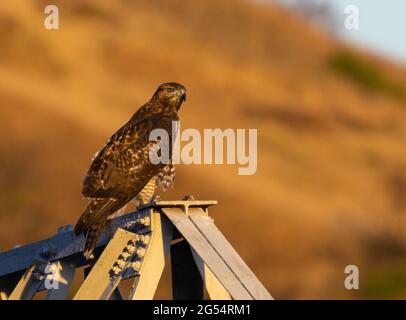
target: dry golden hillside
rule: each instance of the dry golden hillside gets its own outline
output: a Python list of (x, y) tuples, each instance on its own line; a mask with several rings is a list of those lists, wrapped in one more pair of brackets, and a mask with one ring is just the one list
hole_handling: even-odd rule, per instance
[[(93, 155), (116, 130), (149, 98), (160, 83), (173, 80), (184, 84), (188, 90), (188, 99), (180, 113), (183, 128), (258, 128), (258, 170), (254, 176), (238, 176), (236, 166), (218, 165), (180, 165), (175, 188), (161, 197), (174, 200), (190, 193), (200, 199), (218, 199), (220, 204), (211, 210), (217, 224), (275, 298), (406, 298), (406, 68), (339, 43), (278, 6), (235, 0), (165, 0), (53, 1), (60, 9), (60, 29), (50, 31), (43, 27), (45, 1), (16, 0), (0, 2), (0, 219), (0, 251), (52, 235), (60, 225), (74, 224), (85, 204), (81, 197), (82, 178)], [(361, 287), (357, 292), (346, 291), (343, 285), (345, 265), (356, 264), (360, 267)], [(159, 297), (170, 298), (164, 287)]]

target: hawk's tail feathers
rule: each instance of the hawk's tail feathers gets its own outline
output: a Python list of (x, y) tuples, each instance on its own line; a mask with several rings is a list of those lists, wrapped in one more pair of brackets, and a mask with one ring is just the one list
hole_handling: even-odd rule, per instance
[(86, 233), (86, 242), (84, 251), (84, 255), (87, 260), (91, 258), (92, 254), (105, 223), (110, 213), (117, 209), (121, 204), (117, 203), (115, 199), (92, 199), (79, 219), (75, 226), (74, 232), (77, 237), (82, 233)]
[(92, 224), (88, 230), (86, 238), (86, 241), (83, 256), (88, 260), (93, 258), (93, 251), (95, 247), (100, 235), (104, 225), (104, 221), (103, 223), (96, 223)]
[(83, 215), (82, 215), (77, 222), (75, 226), (74, 231), (75, 235), (78, 236), (84, 232), (85, 232), (88, 227), (88, 226), (85, 220)]

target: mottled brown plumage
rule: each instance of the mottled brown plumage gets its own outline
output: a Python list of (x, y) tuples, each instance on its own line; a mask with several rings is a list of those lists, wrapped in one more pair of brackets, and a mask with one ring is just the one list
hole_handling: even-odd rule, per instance
[[(158, 141), (149, 141), (150, 132), (155, 129), (165, 129), (172, 142), (172, 121), (178, 121), (178, 111), (186, 96), (186, 90), (182, 85), (175, 83), (167, 83), (160, 85), (152, 98), (135, 113), (130, 120), (111, 137), (101, 151), (96, 154), (85, 177), (82, 192), (83, 196), (89, 199), (89, 203), (75, 227), (75, 234), (78, 235), (84, 232), (88, 235), (84, 252), (86, 259), (90, 257), (103, 227), (108, 218), (123, 207), (134, 198), (141, 204), (149, 201), (154, 194), (156, 186), (160, 185), (165, 191), (173, 182), (175, 173), (173, 164), (152, 164), (149, 158), (150, 149), (158, 147)], [(168, 146), (170, 158), (172, 155), (172, 143)]]

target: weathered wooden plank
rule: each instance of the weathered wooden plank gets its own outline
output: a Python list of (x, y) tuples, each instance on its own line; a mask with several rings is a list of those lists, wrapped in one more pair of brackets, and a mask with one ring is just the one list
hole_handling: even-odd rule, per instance
[[(27, 245), (21, 246), (5, 252), (0, 253), (0, 277), (9, 274), (27, 269), (31, 265), (33, 261), (43, 260), (44, 261), (53, 261), (75, 256), (75, 263), (77, 267), (83, 266), (86, 262), (83, 258), (82, 253), (85, 243), (85, 239), (83, 235), (76, 238), (72, 230), (64, 231), (50, 238)], [(96, 248), (104, 247), (115, 233), (118, 228), (139, 233), (145, 233), (150, 231), (148, 227), (143, 226), (138, 222), (148, 214), (150, 210), (142, 210), (137, 212), (132, 213), (115, 218), (109, 221), (104, 229), (96, 246)]]
[[(105, 300), (109, 299), (121, 280), (121, 275), (126, 266), (129, 262), (135, 249), (133, 244), (139, 240), (139, 235), (118, 228), (115, 234), (85, 279), (75, 296), (73, 300)], [(120, 259), (120, 256), (125, 252), (129, 254), (126, 258)], [(117, 264), (119, 259), (122, 265)]]
[(199, 271), (194, 261), (190, 246), (185, 240), (183, 240), (171, 245), (172, 287), (173, 300), (200, 300), (204, 299), (204, 289), (202, 277), (200, 276)]
[(162, 208), (162, 210), (192, 247), (226, 289), (233, 299), (244, 299), (251, 300), (253, 298), (235, 275), (224, 262), (219, 255), (211, 246), (207, 240), (183, 211), (182, 209), (174, 207), (172, 208)]
[(172, 237), (173, 227), (172, 225), (165, 216), (157, 212), (151, 212), (151, 236), (150, 241), (139, 270), (139, 276), (136, 277), (130, 295), (129, 299), (134, 300), (152, 300), (154, 296), (165, 265), (166, 259), (169, 253)]
[(263, 300), (273, 299), (273, 298), (251, 270), (215, 225), (212, 218), (206, 215), (202, 209), (194, 208), (189, 211), (189, 217), (214, 249), (221, 257), (227, 265), (238, 278), (246, 289), (250, 292), (254, 299)]
[(48, 300), (64, 300), (68, 297), (69, 291), (70, 286), (71, 286), (75, 271), (75, 267), (70, 261), (57, 261), (53, 263), (52, 282), (52, 289), (48, 290), (46, 298)]

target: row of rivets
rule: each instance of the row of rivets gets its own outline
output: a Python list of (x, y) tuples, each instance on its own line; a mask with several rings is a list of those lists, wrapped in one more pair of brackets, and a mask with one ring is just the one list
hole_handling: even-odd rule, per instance
[(144, 257), (146, 253), (146, 249), (144, 248), (138, 248), (136, 252), (136, 253), (139, 258), (143, 258)]
[[(150, 240), (150, 236), (143, 235), (139, 236), (138, 235), (133, 239), (129, 240), (127, 244), (124, 248), (122, 253), (119, 256), (117, 260), (114, 264), (110, 272), (115, 276), (117, 276), (123, 271), (132, 255), (135, 253), (137, 254), (138, 258), (144, 257), (146, 253), (146, 249), (142, 247), (137, 247), (140, 245), (144, 245), (148, 244)], [(133, 270), (139, 270), (141, 263), (140, 261), (133, 261), (130, 266)]]
[(148, 235), (141, 235), (140, 239), (141, 241), (145, 246), (148, 245), (148, 244), (150, 240), (150, 236)]
[(135, 261), (131, 263), (131, 268), (135, 271), (139, 271), (141, 267), (142, 264), (141, 261)]
[(111, 271), (115, 276), (119, 275), (119, 273), (123, 270), (119, 267), (115, 266), (111, 269)]
[(127, 252), (123, 252), (119, 257), (119, 259), (124, 260), (128, 260), (128, 259), (131, 255)]
[(134, 245), (128, 245), (124, 248), (124, 252), (129, 254), (131, 255), (135, 252), (136, 248)]
[(151, 222), (151, 220), (149, 216), (146, 216), (146, 217), (139, 219), (139, 223), (145, 226), (150, 226)]

